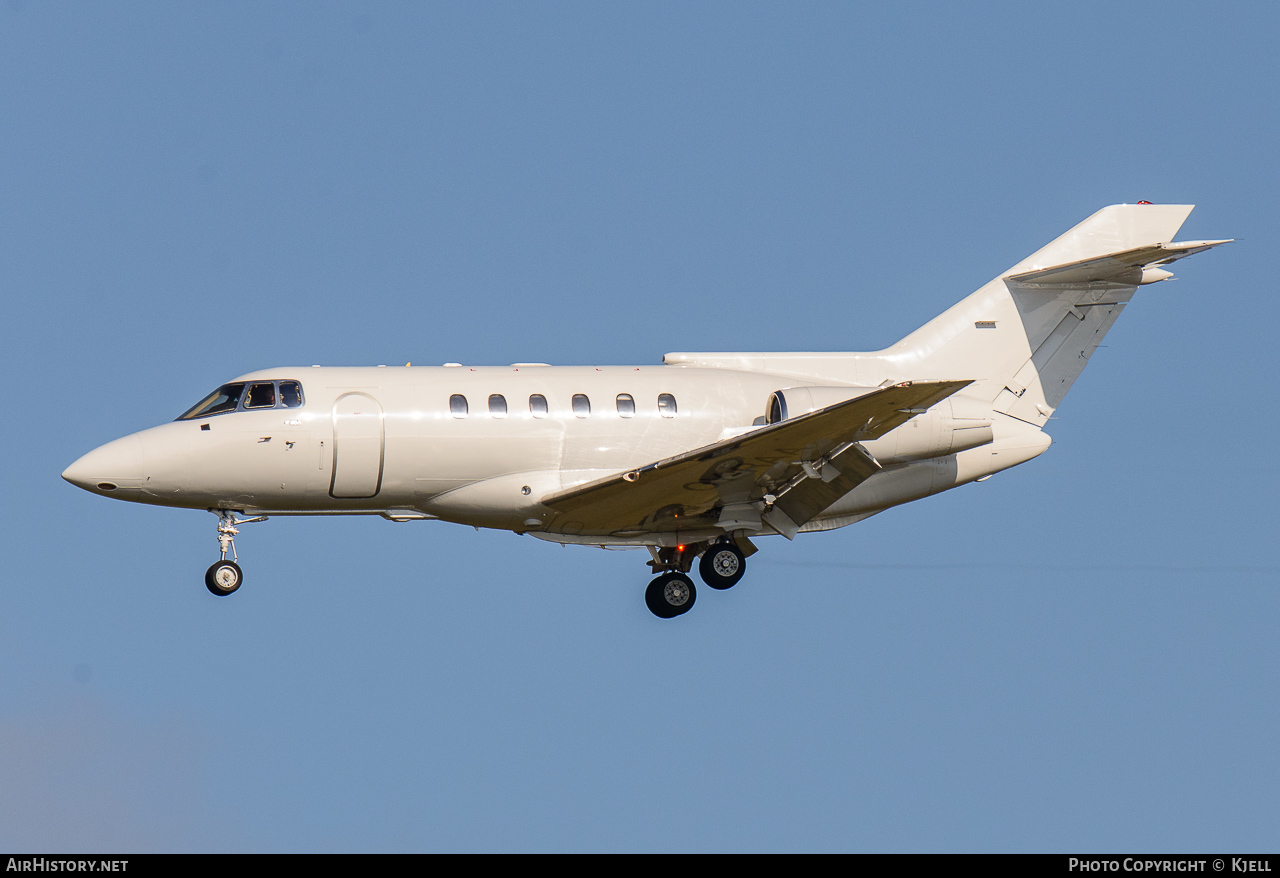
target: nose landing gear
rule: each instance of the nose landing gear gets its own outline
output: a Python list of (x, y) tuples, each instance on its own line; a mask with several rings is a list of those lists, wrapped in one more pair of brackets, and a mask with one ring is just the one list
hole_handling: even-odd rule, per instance
[[(267, 516), (239, 520), (231, 510), (218, 509), (210, 511), (218, 515), (217, 536), (220, 547), (221, 559), (209, 567), (205, 575), (205, 584), (209, 591), (216, 596), (226, 596), (236, 591), (243, 582), (243, 573), (237, 562), (238, 558), (234, 544), (234, 538), (239, 532), (237, 525), (257, 522), (266, 520)], [(231, 552), (233, 560), (227, 560), (227, 551)]]

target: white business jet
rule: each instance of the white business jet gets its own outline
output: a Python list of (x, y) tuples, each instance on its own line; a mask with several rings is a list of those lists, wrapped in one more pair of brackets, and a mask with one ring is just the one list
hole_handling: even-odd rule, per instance
[(106, 443), (77, 460), (61, 475), (91, 493), (136, 502), (215, 512), (221, 557), (205, 574), (214, 595), (230, 595), (243, 583), (233, 541), (239, 525), (277, 515), (378, 514), (392, 521), (439, 520), (516, 532), (563, 544), (648, 548), (654, 574), (645, 598), (654, 615), (672, 619), (693, 607), (697, 589), (688, 574), (697, 558), (701, 580), (716, 590), (739, 582), (757, 537), (829, 530), (855, 523), (882, 510), (987, 477), (1040, 455), (1052, 441), (1042, 429), (1138, 287), (1170, 278), (1169, 263), (1228, 241), (1170, 242), (1193, 207), (1144, 203), (1106, 207), (891, 347), (870, 353), (668, 353), (660, 366), (557, 367), (533, 363), (496, 367), (275, 368), (246, 374), (218, 388), (172, 422)]

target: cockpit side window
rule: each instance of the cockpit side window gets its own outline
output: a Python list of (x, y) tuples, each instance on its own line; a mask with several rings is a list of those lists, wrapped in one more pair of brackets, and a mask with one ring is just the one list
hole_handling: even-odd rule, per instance
[(300, 384), (295, 381), (285, 381), (280, 383), (279, 388), (279, 393), (281, 405), (286, 408), (292, 408), (302, 406), (302, 396)]
[(273, 408), (276, 402), (275, 385), (270, 382), (251, 384), (244, 404), (246, 409)]
[(235, 411), (245, 387), (244, 383), (230, 383), (222, 386), (210, 394), (180, 416), (177, 420), (188, 420)]

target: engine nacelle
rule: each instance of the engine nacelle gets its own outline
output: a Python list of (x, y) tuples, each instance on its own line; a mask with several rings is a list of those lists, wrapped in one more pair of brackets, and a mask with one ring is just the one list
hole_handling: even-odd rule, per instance
[[(972, 405), (970, 400), (952, 397), (944, 400), (878, 439), (862, 442), (863, 447), (881, 463), (904, 462), (945, 456), (989, 444), (994, 440), (990, 404)], [(982, 414), (985, 408), (985, 417), (969, 417)]]
[[(939, 403), (876, 440), (862, 441), (863, 447), (881, 463), (895, 463), (945, 456), (989, 444), (993, 441), (992, 406), (987, 402), (962, 396), (953, 396)], [(849, 386), (801, 386), (775, 391), (770, 398), (766, 422), (772, 424), (874, 392), (877, 388)]]

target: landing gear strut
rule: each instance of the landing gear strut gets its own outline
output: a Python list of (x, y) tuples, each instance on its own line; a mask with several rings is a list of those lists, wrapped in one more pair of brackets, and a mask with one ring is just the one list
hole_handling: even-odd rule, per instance
[[(234, 538), (239, 532), (237, 525), (266, 520), (267, 516), (239, 520), (230, 509), (209, 510), (218, 514), (217, 537), (220, 547), (221, 559), (207, 569), (205, 576), (205, 585), (211, 593), (218, 596), (226, 596), (236, 591), (243, 582), (243, 573), (237, 562), (238, 558), (234, 544)], [(232, 560), (227, 559), (228, 550), (232, 555)]]

